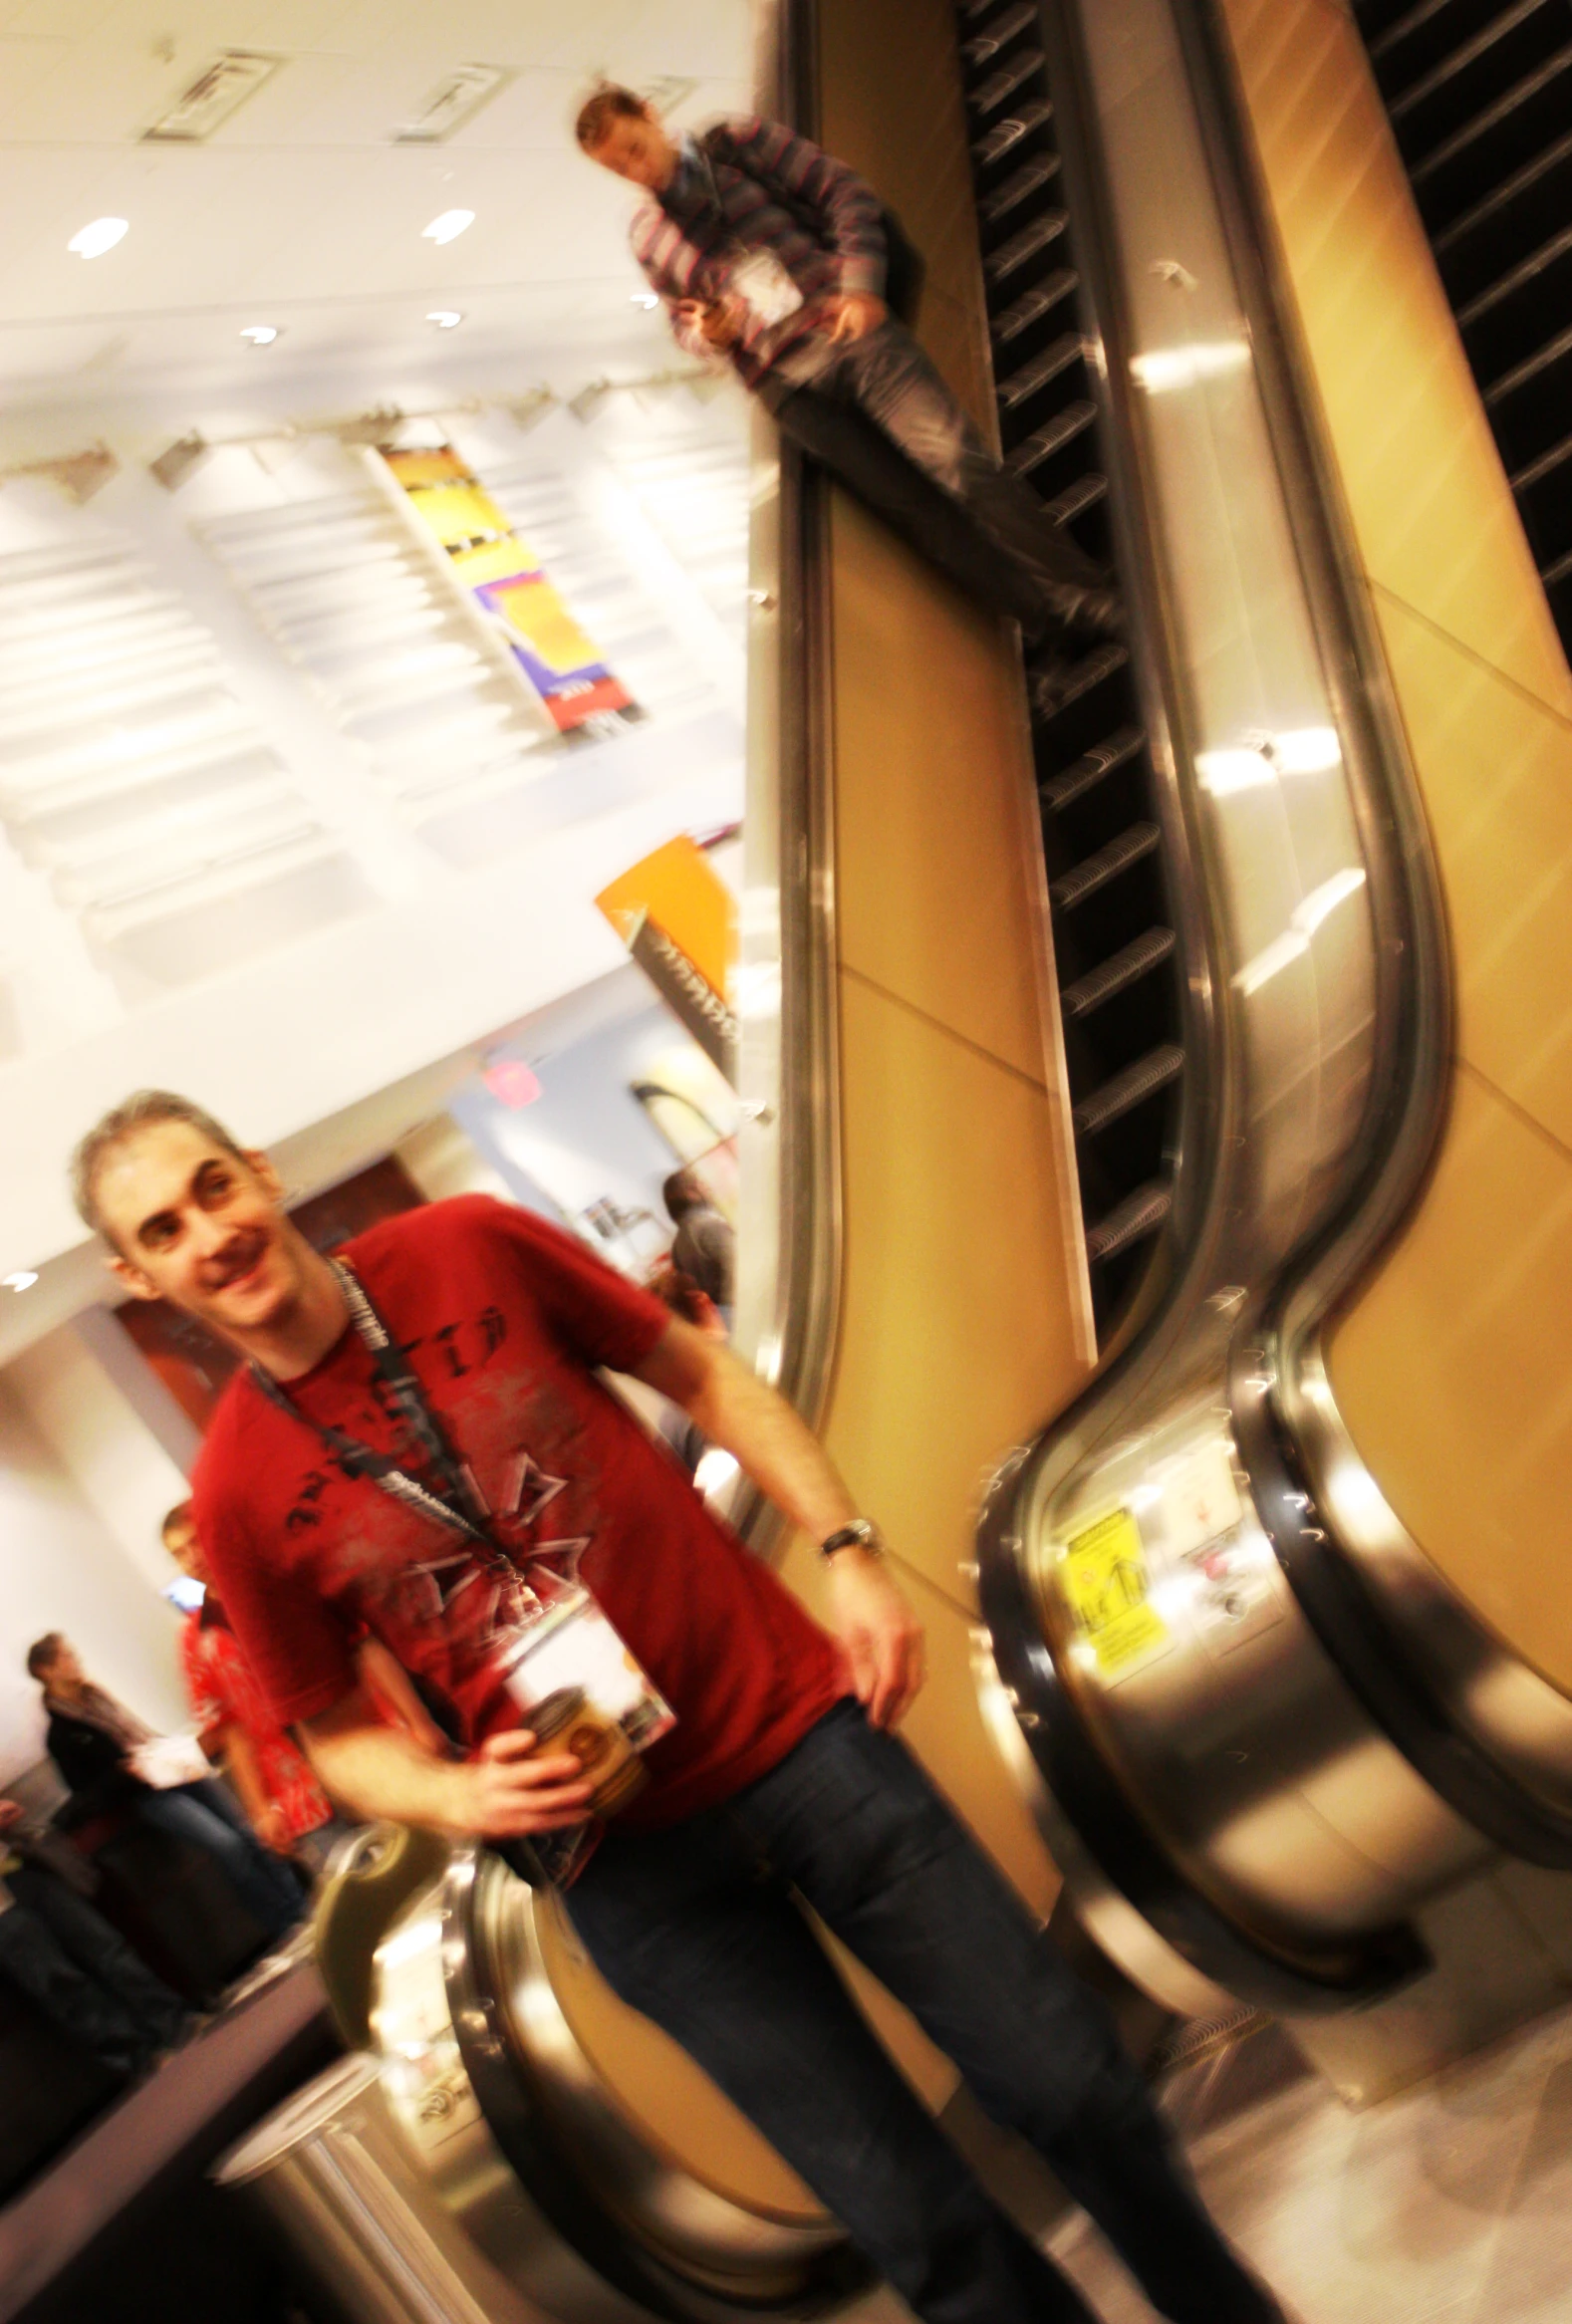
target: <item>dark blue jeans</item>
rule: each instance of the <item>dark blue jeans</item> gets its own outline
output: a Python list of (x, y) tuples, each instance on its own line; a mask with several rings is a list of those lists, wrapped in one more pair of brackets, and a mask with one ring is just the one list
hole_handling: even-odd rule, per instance
[(1083, 1987), (903, 1745), (869, 1726), (855, 1702), (834, 1708), (775, 1770), (722, 1806), (651, 1835), (610, 1833), (566, 1901), (590, 1954), (616, 1991), (681, 2042), (843, 2222), (855, 2242), (927, 2324), (1086, 2324), (1091, 2313), (1077, 2291), (992, 2202), (867, 2027), (802, 1914), (806, 1904), (910, 2009), (995, 2120), (1026, 2137), (1100, 2226), (1160, 2312), (1178, 2324), (1279, 2324), (1279, 2309), (1239, 2265), (1204, 2210), (1101, 2002)]
[(183, 2004), (132, 1951), (95, 1908), (49, 1871), (25, 1866), (7, 1877), (16, 1904), (0, 1916), (0, 1966), (67, 2035), (89, 2047), (113, 2073), (131, 2075), (159, 2049), (177, 2041), (187, 2020)]
[(299, 1922), (304, 1909), (303, 1890), (286, 1863), (265, 1848), (223, 1786), (211, 1779), (160, 1790), (148, 1789), (135, 1805), (139, 1819), (171, 1836), (208, 1851), (219, 1862), (237, 1896), (272, 1939), (278, 1938)]

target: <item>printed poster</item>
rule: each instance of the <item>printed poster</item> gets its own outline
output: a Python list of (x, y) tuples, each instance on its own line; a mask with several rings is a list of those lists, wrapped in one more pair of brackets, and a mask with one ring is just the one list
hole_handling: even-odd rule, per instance
[(507, 645), (561, 732), (568, 735), (611, 720), (630, 721), (642, 715), (636, 702), (602, 659), (598, 648), (570, 612), (529, 547), (462, 458), (450, 445), (431, 448), (380, 448), (382, 458)]

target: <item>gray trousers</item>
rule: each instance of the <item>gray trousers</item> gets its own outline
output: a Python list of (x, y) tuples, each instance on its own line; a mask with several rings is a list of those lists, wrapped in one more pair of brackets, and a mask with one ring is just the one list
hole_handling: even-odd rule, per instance
[(801, 384), (769, 372), (758, 388), (781, 428), (970, 597), (1018, 622), (1030, 643), (1058, 627), (1110, 628), (1101, 602), (1109, 597), (1107, 577), (1046, 515), (1032, 487), (999, 465), (913, 335), (893, 317), (864, 337), (835, 349), (816, 342), (810, 351), (820, 367)]

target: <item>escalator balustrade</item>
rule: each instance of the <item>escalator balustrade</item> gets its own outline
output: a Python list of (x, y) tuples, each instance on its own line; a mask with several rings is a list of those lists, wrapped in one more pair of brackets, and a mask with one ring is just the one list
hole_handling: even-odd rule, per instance
[[(1105, 1346), (1134, 1302), (1172, 1209), (1183, 1052), (1179, 1040), (1176, 949), (1153, 794), (1153, 772), (1127, 648), (1112, 641), (1028, 667), (1028, 691), (1085, 1236), (1099, 1339)], [(1027, 0), (972, 0), (959, 9), (958, 32), (1000, 433), (1008, 467), (1041, 497), (1046, 515), (1088, 554), (1107, 564), (1111, 545), (1091, 329), (1057, 144), (1039, 10)]]
[(1572, 651), (1572, 18), (1562, 0), (1358, 0), (1356, 16), (1563, 644)]

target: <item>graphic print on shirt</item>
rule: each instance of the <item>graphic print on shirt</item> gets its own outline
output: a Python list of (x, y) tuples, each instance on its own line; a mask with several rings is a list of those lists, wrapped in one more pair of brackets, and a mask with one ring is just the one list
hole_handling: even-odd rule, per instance
[[(362, 1492), (354, 1537), (339, 1543), (334, 1562), (338, 1586), (385, 1639), (420, 1634), (441, 1645), (453, 1677), (493, 1661), (501, 1648), (583, 1582), (580, 1565), (593, 1544), (598, 1475), (579, 1414), (544, 1382), (488, 1381), (487, 1370), (508, 1338), (507, 1317), (495, 1306), (397, 1343), (412, 1366), (423, 1349), (428, 1390), (442, 1405), (442, 1423), (467, 1482), (474, 1509), (504, 1556), (433, 1523), (419, 1521), (418, 1548), (393, 1546), (393, 1512), (384, 1494)], [(367, 1382), (368, 1397), (339, 1424), (439, 1495), (443, 1485), (417, 1444), (411, 1442), (383, 1381), (374, 1374)], [(304, 1473), (285, 1522), (291, 1534), (319, 1522), (317, 1506), (329, 1478), (317, 1467)], [(458, 1381), (463, 1390), (450, 1401), (442, 1391)]]

